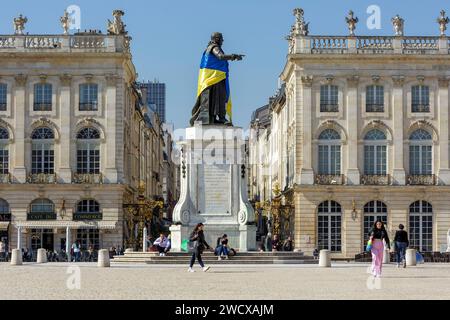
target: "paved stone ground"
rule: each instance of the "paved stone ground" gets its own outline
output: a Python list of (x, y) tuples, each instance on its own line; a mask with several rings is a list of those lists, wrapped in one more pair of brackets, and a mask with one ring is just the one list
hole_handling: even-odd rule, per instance
[(331, 299), (450, 299), (450, 264), (426, 264), (399, 270), (393, 265), (384, 266), (383, 277), (378, 281), (372, 281), (367, 272), (368, 264), (335, 263), (332, 268), (320, 268), (315, 265), (283, 265), (279, 266), (259, 265), (245, 265), (215, 266), (207, 273), (202, 273), (197, 265), (195, 273), (188, 273), (185, 266), (164, 266), (112, 264), (111, 268), (97, 268), (95, 263), (79, 263), (80, 280), (80, 289), (76, 289), (75, 274), (68, 263), (51, 263), (42, 265), (28, 264), (21, 266), (11, 266), (6, 263), (0, 263), (0, 286), (8, 290), (0, 290), (0, 300), (7, 299), (188, 299)]

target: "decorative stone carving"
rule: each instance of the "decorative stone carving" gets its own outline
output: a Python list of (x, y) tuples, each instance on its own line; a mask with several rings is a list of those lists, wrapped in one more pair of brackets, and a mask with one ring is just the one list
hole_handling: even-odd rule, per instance
[(27, 17), (23, 17), (21, 13), (19, 16), (20, 17), (14, 18), (13, 26), (14, 24), (15, 34), (17, 35), (21, 35), (25, 34), (23, 32), (25, 28), (25, 25), (28, 21)]
[(449, 83), (449, 78), (447, 77), (442, 77), (438, 78), (438, 81), (439, 87), (448, 87)]
[(124, 24), (122, 20), (122, 16), (124, 16), (124, 11), (120, 10), (114, 10), (113, 13), (114, 20), (111, 22), (108, 18), (108, 24), (107, 31), (108, 29), (108, 34), (113, 35), (123, 35), (128, 33), (125, 30), (126, 25)]
[(60, 22), (63, 29), (63, 33), (64, 35), (68, 35), (69, 33), (69, 22), (70, 20), (68, 12), (65, 9), (64, 14), (61, 18), (60, 16)]
[(404, 34), (404, 19), (402, 19), (398, 14), (393, 18), (391, 20), (394, 28), (395, 36), (403, 36)]
[(440, 30), (440, 35), (441, 37), (445, 37), (445, 32), (447, 29), (447, 24), (449, 23), (449, 19), (446, 15), (446, 12), (443, 10), (441, 10), (440, 15), (437, 19), (437, 23), (439, 24)]
[(184, 224), (189, 224), (190, 219), (190, 215), (189, 211), (186, 210), (182, 212), (181, 218), (181, 222)]
[(403, 76), (392, 76), (392, 80), (393, 80), (395, 86), (403, 86), (405, 79), (405, 77)]
[(71, 85), (72, 77), (72, 76), (68, 74), (64, 74), (60, 76), (60, 81), (63, 86), (69, 86)]
[(345, 19), (345, 20), (348, 26), (350, 36), (355, 36), (355, 32), (354, 32), (356, 28), (356, 24), (358, 23), (359, 19), (356, 17), (354, 17), (354, 13), (351, 9)]
[(380, 81), (381, 77), (378, 75), (374, 75), (372, 76), (372, 80), (374, 83), (378, 83)]
[(425, 79), (426, 78), (422, 75), (418, 75), (416, 78), (419, 83), (419, 84), (423, 84), (423, 83)]
[(325, 78), (326, 78), (326, 82), (327, 84), (331, 84), (334, 80), (334, 76), (332, 75), (326, 75)]
[(109, 74), (105, 75), (105, 78), (108, 86), (116, 86), (118, 78), (118, 76), (114, 74)]
[(304, 15), (304, 10), (300, 8), (295, 8), (297, 9), (294, 9), (293, 13), (296, 18), (296, 22), (292, 30), (293, 31), (295, 35), (307, 36), (309, 33), (309, 23), (305, 23), (303, 15)]
[(312, 85), (313, 80), (313, 76), (301, 76), (300, 79), (301, 79), (301, 83), (305, 86), (307, 87), (311, 87)]
[(45, 74), (41, 74), (39, 75), (40, 81), (41, 83), (45, 83), (47, 79), (47, 75)]
[(347, 78), (347, 82), (349, 86), (353, 86), (352, 87), (357, 85), (359, 81), (359, 76), (355, 75), (354, 75), (352, 76), (351, 76)]
[(19, 74), (14, 77), (14, 78), (17, 86), (21, 87), (25, 86), (27, 80), (27, 76), (23, 74)]
[(91, 82), (92, 81), (94, 76), (91, 74), (85, 74), (84, 76), (87, 82)]

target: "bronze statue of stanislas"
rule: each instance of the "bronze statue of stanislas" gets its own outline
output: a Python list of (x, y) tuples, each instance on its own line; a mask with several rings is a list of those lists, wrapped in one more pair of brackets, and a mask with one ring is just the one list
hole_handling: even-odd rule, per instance
[(216, 32), (211, 35), (211, 40), (203, 54), (201, 63), (198, 83), (197, 100), (192, 112), (192, 117), (190, 121), (191, 126), (199, 122), (202, 124), (219, 124), (232, 125), (231, 118), (231, 103), (228, 76), (228, 60), (242, 60), (244, 55), (235, 54), (227, 55), (224, 53), (221, 47), (224, 41), (221, 33)]

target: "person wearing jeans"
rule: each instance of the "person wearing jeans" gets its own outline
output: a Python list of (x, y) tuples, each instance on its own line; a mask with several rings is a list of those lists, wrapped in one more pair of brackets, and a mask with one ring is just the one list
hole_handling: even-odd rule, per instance
[(204, 263), (203, 263), (201, 255), (205, 248), (210, 249), (212, 248), (206, 243), (203, 231), (203, 224), (199, 222), (191, 234), (189, 239), (193, 245), (193, 251), (188, 272), (194, 272), (193, 267), (196, 258), (205, 273), (207, 271), (211, 268), (209, 267), (205, 267)]
[(400, 267), (400, 264), (403, 263), (403, 268), (407, 267), (406, 266), (406, 261), (405, 257), (406, 249), (409, 245), (408, 235), (406, 231), (404, 231), (404, 226), (405, 225), (401, 224), (399, 226), (399, 230), (397, 231), (396, 232), (394, 240), (396, 251), (396, 255), (397, 267)]

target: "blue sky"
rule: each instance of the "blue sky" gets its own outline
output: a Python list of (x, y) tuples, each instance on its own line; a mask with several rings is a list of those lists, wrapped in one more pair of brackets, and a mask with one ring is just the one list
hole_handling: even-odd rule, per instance
[[(186, 127), (195, 98), (199, 60), (212, 32), (219, 31), (223, 33), (225, 40), (223, 48), (226, 53), (241, 53), (247, 55), (242, 62), (232, 62), (230, 73), (231, 89), (233, 101), (233, 118), (235, 125), (247, 127), (253, 110), (267, 103), (268, 97), (274, 94), (277, 88), (278, 77), (284, 65), (287, 51), (287, 43), (284, 39), (294, 21), (291, 10), (301, 6), (305, 11), (305, 19), (310, 22), (310, 33), (324, 35), (347, 35), (347, 27), (343, 19), (351, 8), (360, 19), (356, 32), (360, 35), (393, 35), (390, 18), (399, 13), (405, 20), (405, 35), (438, 35), (438, 26), (435, 21), (442, 8), (450, 13), (450, 2), (446, 0), (396, 0), (249, 0), (69, 0), (17, 0), (3, 1), (0, 13), (0, 35), (13, 33), (12, 18), (22, 12), (29, 19), (25, 30), (31, 34), (61, 34), (59, 19), (67, 5), (78, 5), (81, 9), (81, 29), (101, 29), (105, 34), (107, 19), (111, 19), (112, 9), (121, 9), (125, 11), (124, 21), (133, 40), (132, 47), (133, 57), (140, 79), (152, 80), (156, 78), (167, 84), (167, 118), (178, 127)], [(378, 5), (381, 10), (381, 30), (370, 30), (366, 27), (367, 9), (371, 5)]]

